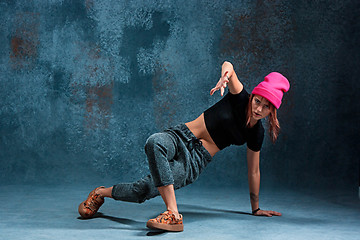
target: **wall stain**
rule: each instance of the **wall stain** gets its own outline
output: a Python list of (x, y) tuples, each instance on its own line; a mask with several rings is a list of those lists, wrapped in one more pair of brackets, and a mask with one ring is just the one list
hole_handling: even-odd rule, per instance
[(114, 85), (112, 81), (110, 84), (103, 86), (98, 85), (93, 87), (86, 87), (86, 113), (85, 117), (86, 123), (86, 127), (91, 129), (98, 128), (108, 128), (108, 124), (111, 116), (111, 107), (113, 103), (113, 87)]
[[(230, 14), (228, 19), (223, 23), (223, 33), (220, 42), (220, 51), (222, 56), (232, 56), (233, 61), (237, 63), (237, 70), (241, 73), (243, 78), (250, 79), (255, 76), (260, 77), (264, 74), (262, 67), (265, 65), (279, 65), (278, 62), (285, 61), (284, 56), (279, 48), (284, 47), (292, 42), (292, 35), (288, 33), (295, 32), (296, 26), (287, 9), (286, 5), (283, 1), (277, 0), (269, 1), (259, 0), (255, 2), (254, 10), (249, 14)], [(284, 71), (284, 69), (277, 69), (277, 71)]]
[(87, 129), (104, 129), (108, 128), (111, 115), (111, 107), (113, 103), (113, 93), (114, 83), (113, 68), (111, 64), (107, 66), (109, 60), (106, 56), (102, 55), (100, 47), (97, 44), (85, 42), (86, 43), (81, 42), (77, 43), (80, 52), (74, 59), (74, 62), (76, 62), (82, 70), (78, 71), (80, 75), (75, 77), (75, 82), (71, 83), (72, 93), (72, 102), (80, 104), (85, 104), (85, 113), (84, 117), (85, 121), (84, 124)]
[(98, 83), (94, 86), (93, 84), (87, 84), (86, 89), (86, 113), (85, 117), (86, 123), (86, 127), (91, 129), (98, 128), (108, 128), (108, 124), (111, 116), (111, 106), (113, 103), (113, 93), (114, 81), (111, 76), (110, 71), (112, 69), (107, 69), (102, 65), (97, 63), (102, 60), (101, 50), (99, 46), (95, 45), (88, 50), (88, 54), (89, 58), (93, 63), (87, 67), (87, 71), (90, 79), (99, 80), (103, 81), (103, 84)]
[(14, 23), (15, 27), (15, 30), (10, 42), (11, 46), (11, 50), (10, 57), (11, 65), (13, 69), (19, 69), (27, 67), (32, 68), (35, 64), (38, 55), (39, 37), (40, 14), (32, 12), (21, 12), (16, 15)]
[(168, 69), (169, 65), (164, 65), (156, 64), (159, 66), (154, 75), (152, 79), (152, 85), (154, 93), (154, 110), (155, 122), (158, 129), (163, 129), (172, 125), (173, 125), (176, 119), (176, 101), (177, 95), (175, 89), (174, 75), (169, 72)]
[(85, 0), (85, 4), (86, 10), (91, 10), (94, 6), (94, 0)]

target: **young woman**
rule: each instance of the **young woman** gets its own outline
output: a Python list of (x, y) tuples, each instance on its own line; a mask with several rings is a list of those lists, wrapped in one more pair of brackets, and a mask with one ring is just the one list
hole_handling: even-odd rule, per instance
[(105, 197), (124, 201), (141, 203), (160, 194), (168, 210), (148, 222), (146, 227), (171, 231), (183, 231), (183, 217), (178, 211), (174, 190), (194, 182), (205, 167), (216, 153), (232, 144), (239, 145), (247, 144), (248, 175), (251, 205), (253, 215), (260, 216), (282, 216), (278, 212), (259, 209), (259, 194), (260, 182), (259, 157), (264, 135), (264, 129), (260, 120), (267, 117), (269, 121), (269, 131), (272, 141), (276, 141), (280, 128), (276, 113), (281, 103), (283, 92), (287, 92), (290, 86), (288, 80), (280, 73), (272, 72), (253, 90), (250, 96), (243, 87), (236, 74), (231, 63), (225, 61), (222, 66), (221, 77), (215, 87), (210, 92), (211, 96), (218, 90), (224, 95), (224, 90), (228, 85), (229, 93), (223, 98), (193, 121), (170, 128), (162, 132), (151, 135), (146, 142), (145, 149), (151, 174), (133, 183), (121, 183), (108, 188), (100, 187), (93, 190), (85, 201), (81, 203), (78, 210), (82, 217), (89, 218), (93, 216), (104, 202)]

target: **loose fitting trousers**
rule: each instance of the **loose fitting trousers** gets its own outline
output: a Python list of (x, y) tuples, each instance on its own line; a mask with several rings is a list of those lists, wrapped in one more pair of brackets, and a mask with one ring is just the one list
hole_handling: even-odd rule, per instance
[(148, 138), (145, 145), (145, 152), (148, 159), (150, 172), (151, 174), (133, 183), (121, 183), (113, 186), (112, 197), (116, 200), (141, 203), (156, 196), (160, 195), (157, 189), (157, 187), (173, 184), (175, 189), (183, 187), (195, 181), (199, 176), (201, 172), (211, 160), (212, 158), (208, 151), (203, 147), (201, 143), (186, 126), (184, 123), (176, 126), (159, 133), (155, 133)]

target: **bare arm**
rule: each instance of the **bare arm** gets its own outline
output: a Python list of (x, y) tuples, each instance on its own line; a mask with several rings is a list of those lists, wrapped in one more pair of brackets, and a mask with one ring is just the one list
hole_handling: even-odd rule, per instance
[(226, 61), (225, 61), (222, 66), (222, 76), (224, 76), (227, 71), (227, 76), (229, 80), (228, 87), (229, 87), (229, 91), (233, 94), (237, 94), (241, 92), (243, 90), (243, 86), (241, 82), (239, 80), (234, 70), (233, 66), (230, 62)]
[[(259, 209), (259, 201), (260, 181), (260, 170), (259, 166), (260, 158), (260, 151), (256, 152), (252, 151), (251, 149), (247, 148), (247, 153), (248, 175), (249, 187), (250, 195), (250, 199), (251, 203), (252, 211)], [(266, 216), (270, 217), (274, 215), (277, 216), (281, 216), (281, 213), (273, 211), (263, 210), (259, 210), (253, 215), (262, 216)]]
[(233, 65), (229, 62), (225, 61), (222, 66), (221, 75), (220, 79), (214, 88), (211, 89), (210, 93), (212, 96), (215, 91), (220, 90), (221, 94), (221, 96), (223, 96), (224, 90), (228, 83), (230, 93), (234, 94), (238, 94), (239, 93), (243, 90), (243, 86), (241, 82), (239, 80), (234, 70)]
[(260, 171), (259, 167), (260, 151), (259, 152), (255, 152), (247, 148), (247, 155), (248, 175), (249, 188), (250, 194), (250, 198), (252, 209), (253, 211), (259, 208), (259, 200), (260, 180)]

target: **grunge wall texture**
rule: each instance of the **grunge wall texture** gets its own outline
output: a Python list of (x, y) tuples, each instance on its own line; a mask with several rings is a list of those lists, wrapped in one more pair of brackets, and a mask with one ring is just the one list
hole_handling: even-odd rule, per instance
[[(237, 1), (139, 1), (103, 0), (0, 0), (0, 7), (0, 174), (0, 184), (80, 184), (84, 182), (111, 183), (134, 180), (148, 173), (147, 161), (143, 149), (145, 141), (150, 134), (176, 124), (192, 120), (221, 98), (219, 94), (211, 97), (208, 92), (218, 81), (223, 60), (231, 61), (246, 89), (250, 91), (271, 71), (280, 71), (290, 80), (291, 88), (285, 96), (278, 115), (283, 130), (275, 146), (266, 137), (261, 155), (262, 186), (300, 188), (357, 188), (359, 173), (359, 96), (358, 92), (360, 3), (356, 0), (328, 1), (241, 0)], [(247, 187), (245, 147), (231, 147), (216, 155), (197, 183), (209, 186), (225, 184)]]

